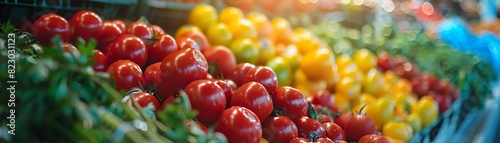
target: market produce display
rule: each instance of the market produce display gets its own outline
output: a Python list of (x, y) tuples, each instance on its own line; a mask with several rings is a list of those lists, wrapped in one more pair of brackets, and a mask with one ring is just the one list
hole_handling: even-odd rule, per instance
[[(117, 19), (105, 19), (93, 11), (83, 10), (76, 13), (69, 20), (52, 13), (43, 15), (37, 19), (29, 33), (18, 30), (9, 22), (3, 23), (0, 42), (15, 39), (16, 43), (3, 42), (1, 52), (2, 72), (13, 62), (17, 68), (15, 72), (17, 101), (16, 136), (1, 137), (0, 141), (15, 142), (205, 142), (254, 143), (351, 142), (368, 143), (372, 142), (395, 143), (416, 141), (414, 137), (440, 126), (443, 117), (461, 110), (453, 107), (473, 98), (480, 104), (491, 92), (486, 85), (498, 78), (488, 64), (475, 58), (471, 55), (457, 52), (423, 33), (399, 33), (388, 26), (389, 34), (383, 34), (382, 39), (377, 41), (373, 25), (364, 25), (361, 32), (337, 24), (335, 30), (329, 22), (307, 27), (297, 27), (284, 17), (269, 17), (263, 13), (249, 10), (253, 7), (244, 1), (218, 10), (210, 4), (199, 4), (190, 11), (187, 22), (174, 33), (169, 34), (161, 27), (144, 19), (128, 22)], [(5, 81), (14, 79), (8, 72), (3, 72), (0, 80)], [(294, 7), (299, 11), (308, 11), (312, 8), (301, 5)], [(0, 107), (0, 114), (8, 116), (10, 111)], [(357, 34), (331, 34), (344, 32)], [(362, 31), (372, 31), (368, 35)], [(410, 34), (414, 37), (408, 40)]]

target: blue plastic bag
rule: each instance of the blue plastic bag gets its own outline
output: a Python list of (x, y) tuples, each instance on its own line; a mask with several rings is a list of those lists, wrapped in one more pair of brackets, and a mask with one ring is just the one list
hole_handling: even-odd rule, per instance
[(495, 70), (500, 70), (500, 41), (495, 35), (490, 32), (487, 32), (481, 35), (475, 35), (471, 32), (463, 21), (456, 17), (442, 21), (436, 32), (439, 38), (441, 39), (451, 46), (459, 51), (465, 52), (469, 52), (479, 57), (479, 58), (492, 64)]

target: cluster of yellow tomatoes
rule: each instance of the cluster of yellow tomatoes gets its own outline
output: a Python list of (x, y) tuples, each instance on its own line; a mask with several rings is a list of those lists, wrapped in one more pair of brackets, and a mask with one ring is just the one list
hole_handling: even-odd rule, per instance
[(412, 85), (407, 79), (401, 78), (392, 71), (383, 72), (377, 68), (377, 55), (365, 49), (355, 51), (353, 55), (336, 55), (310, 31), (304, 28), (292, 28), (286, 19), (279, 17), (270, 19), (262, 13), (252, 12), (245, 14), (239, 9), (234, 7), (227, 7), (218, 12), (212, 5), (199, 5), (193, 9), (189, 15), (188, 24), (183, 26), (178, 30), (176, 35), (189, 31), (203, 32), (211, 44), (226, 46), (232, 51), (238, 63), (251, 63), (257, 65), (264, 65), (273, 69), (278, 78), (279, 86), (292, 86), (298, 89), (307, 96), (317, 92), (327, 90), (334, 93), (336, 107), (342, 112), (359, 111), (362, 106), (366, 105), (364, 113), (371, 117), (384, 136), (395, 142), (407, 142), (418, 132), (424, 127), (430, 126), (438, 117), (438, 105), (430, 96), (419, 99), (412, 92)]

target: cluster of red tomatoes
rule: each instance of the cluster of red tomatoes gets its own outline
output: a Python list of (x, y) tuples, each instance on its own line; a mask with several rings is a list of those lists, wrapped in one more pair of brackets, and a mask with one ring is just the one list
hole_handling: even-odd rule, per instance
[(79, 11), (68, 21), (57, 14), (47, 14), (42, 16), (35, 22), (32, 33), (41, 44), (50, 45), (53, 37), (58, 36), (62, 39), (64, 52), (78, 52), (77, 48), (72, 45), (80, 38), (84, 40), (95, 39), (97, 43), (96, 56), (92, 59), (94, 63), (93, 68), (97, 71), (108, 72), (114, 78), (117, 90), (127, 90), (145, 85), (151, 85), (157, 89), (156, 93), (138, 92), (131, 96), (142, 108), (152, 104), (156, 109), (156, 113), (172, 102), (174, 98), (178, 97), (180, 89), (185, 92), (193, 109), (198, 111), (197, 122), (207, 132), (207, 126), (215, 126), (215, 131), (222, 133), (227, 137), (228, 141), (233, 143), (248, 142), (305, 142), (312, 141), (319, 142), (350, 141), (369, 142), (379, 140), (389, 142), (386, 138), (381, 136), (370, 117), (359, 114), (346, 113), (335, 120), (330, 116), (318, 115), (319, 107), (328, 107), (327, 110), (336, 110), (333, 104), (333, 97), (328, 93), (319, 93), (309, 100), (314, 104), (309, 103), (301, 92), (293, 87), (285, 86), (279, 87), (276, 73), (270, 68), (266, 66), (258, 66), (248, 63), (237, 64), (234, 54), (226, 46), (211, 46), (203, 34), (194, 32), (187, 32), (173, 37), (163, 32), (160, 27), (142, 22), (133, 22), (127, 25), (121, 20), (102, 20), (99, 15), (91, 11)]
[(414, 64), (407, 60), (401, 57), (392, 57), (386, 53), (384, 53), (378, 56), (378, 67), (384, 71), (392, 70), (401, 77), (405, 78), (411, 81), (412, 87), (412, 92), (416, 94), (420, 98), (424, 96), (429, 96), (433, 98), (437, 102), (439, 106), (439, 113), (442, 113), (448, 110), (452, 102), (456, 100), (460, 96), (460, 92), (454, 84), (449, 81), (440, 79), (428, 73), (421, 73), (418, 68)]

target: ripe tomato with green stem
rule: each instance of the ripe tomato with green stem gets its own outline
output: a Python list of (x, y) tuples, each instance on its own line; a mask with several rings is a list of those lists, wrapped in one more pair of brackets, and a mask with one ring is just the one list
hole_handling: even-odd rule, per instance
[(255, 113), (248, 109), (244, 107), (237, 106), (233, 106), (223, 111), (223, 112), (217, 120), (217, 125), (215, 129), (216, 132), (219, 132), (225, 135), (229, 143), (245, 143), (243, 142), (252, 143), (256, 143), (260, 141), (262, 136), (262, 129), (261, 122)]
[(269, 95), (264, 86), (257, 82), (249, 82), (244, 84), (234, 91), (230, 104), (232, 106), (239, 106), (247, 108), (256, 114), (261, 121), (265, 121), (267, 118), (271, 113), (273, 109), (273, 102), (270, 95)]
[(158, 94), (161, 100), (168, 98), (170, 96), (177, 94), (178, 90), (182, 89), (190, 83), (196, 80), (202, 79), (206, 79), (208, 72), (208, 64), (206, 60), (203, 55), (199, 51), (192, 48), (183, 48), (166, 56), (162, 61), (160, 68), (161, 72), (160, 76), (161, 80), (158, 89)]
[(147, 45), (148, 53), (148, 63), (153, 63), (160, 62), (168, 55), (178, 50), (178, 47), (176, 42), (174, 38), (171, 36), (167, 34), (160, 34), (156, 36), (154, 36), (150, 39), (150, 43)]
[(49, 14), (45, 14), (38, 18), (35, 22), (33, 28), (33, 34), (36, 40), (37, 40), (42, 44), (49, 45), (53, 42), (50, 40), (56, 36), (60, 36), (61, 40), (64, 42), (69, 42), (70, 40), (71, 33), (70, 29), (70, 24), (62, 17), (56, 14), (50, 13)]
[(189, 99), (191, 105), (193, 109), (198, 111), (198, 115), (196, 117), (199, 121), (206, 124), (210, 124), (216, 121), (218, 117), (222, 114), (226, 106), (226, 100), (224, 92), (219, 86), (219, 85), (212, 81), (203, 79), (204, 80), (197, 80), (192, 82), (187, 85), (184, 89)]
[(344, 129), (346, 135), (346, 139), (349, 141), (358, 141), (362, 136), (370, 134), (374, 134), (377, 130), (377, 129), (374, 122), (369, 116), (361, 114), (363, 113), (363, 108), (367, 106), (365, 105), (358, 111), (357, 115), (354, 115), (351, 117), (345, 122)]

